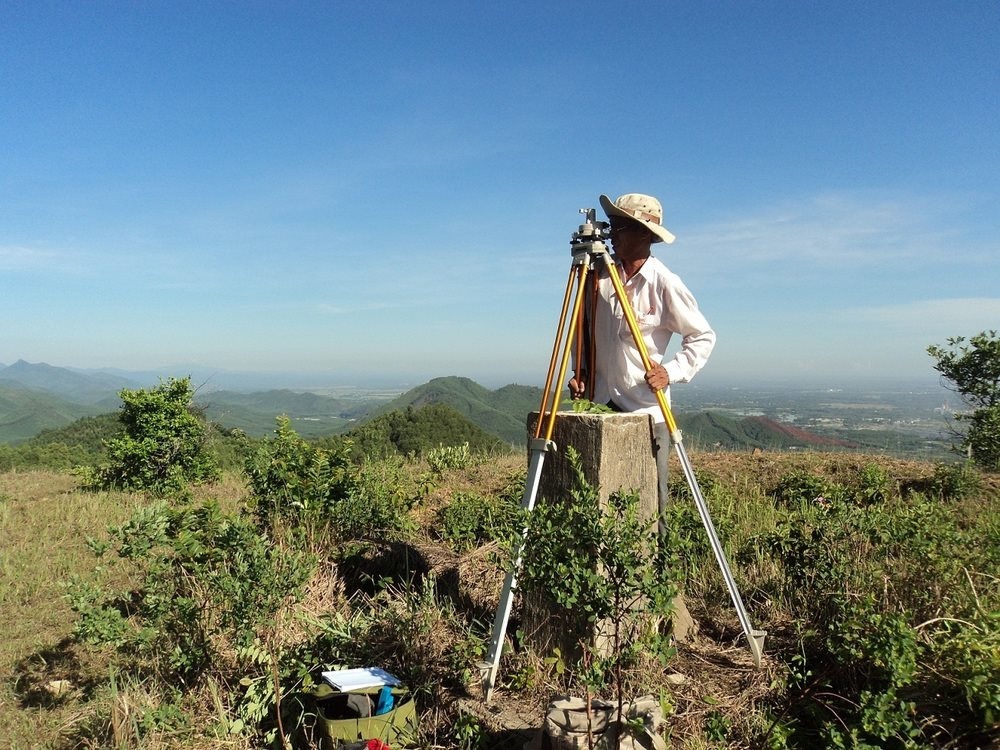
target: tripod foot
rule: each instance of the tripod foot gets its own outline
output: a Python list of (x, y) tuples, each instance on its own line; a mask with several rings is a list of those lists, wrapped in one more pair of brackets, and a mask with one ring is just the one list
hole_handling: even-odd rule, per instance
[(495, 666), (488, 662), (479, 662), (477, 666), (480, 670), (481, 684), (483, 691), (485, 703), (490, 703), (495, 685), (496, 674), (497, 670)]

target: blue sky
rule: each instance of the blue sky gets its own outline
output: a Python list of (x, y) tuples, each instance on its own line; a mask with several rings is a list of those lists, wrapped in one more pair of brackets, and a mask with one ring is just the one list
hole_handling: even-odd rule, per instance
[(569, 237), (600, 193), (646, 192), (659, 196), (677, 243), (657, 253), (691, 288), (718, 335), (717, 349), (699, 379), (854, 382), (869, 378), (935, 378), (926, 346), (1000, 326), (1000, 5), (996, 2), (657, 2), (653, 3), (0, 2), (0, 364), (22, 359), (64, 366), (139, 369), (199, 365), (229, 370), (314, 373), (317, 384), (387, 382), (415, 384), (438, 375), (467, 375), (490, 387), (509, 382), (542, 384), (570, 265)]

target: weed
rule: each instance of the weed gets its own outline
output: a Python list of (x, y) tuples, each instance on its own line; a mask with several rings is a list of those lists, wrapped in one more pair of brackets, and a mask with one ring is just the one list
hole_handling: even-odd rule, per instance
[(431, 470), (435, 475), (440, 476), (447, 470), (465, 469), (471, 464), (472, 458), (468, 442), (458, 446), (445, 446), (441, 445), (426, 452), (426, 460)]
[(485, 746), (484, 728), (479, 720), (471, 714), (460, 712), (452, 726), (452, 736), (456, 747), (462, 750), (478, 750)]
[(501, 497), (485, 496), (471, 492), (456, 492), (448, 504), (439, 510), (437, 528), (441, 538), (447, 541), (457, 550), (466, 550), (487, 542), (505, 540), (516, 532), (519, 515), (518, 506)]

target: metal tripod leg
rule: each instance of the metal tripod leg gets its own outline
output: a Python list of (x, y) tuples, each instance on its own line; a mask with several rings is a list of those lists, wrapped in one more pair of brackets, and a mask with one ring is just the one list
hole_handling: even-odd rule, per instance
[[(491, 700), (512, 605), (517, 573), (520, 568), (521, 559), (519, 554), (511, 569), (507, 572), (491, 634), (489, 653), (486, 661), (479, 664), (482, 678), (482, 683), (486, 703)], [(531, 457), (526, 485), (522, 500), (522, 506), (527, 512), (531, 512), (535, 503), (546, 452), (555, 449), (555, 444), (548, 440), (537, 438), (531, 444)]]
[(681, 438), (680, 430), (671, 433), (671, 440), (675, 446), (688, 484), (694, 497), (699, 514), (710, 541), (717, 563), (722, 573), (728, 590), (749, 645), (755, 666), (760, 667), (766, 631), (754, 629), (751, 624), (740, 594), (730, 569), (724, 550), (716, 533), (707, 504), (701, 491)]
[[(521, 507), (530, 513), (535, 503), (546, 452), (557, 449), (551, 438), (560, 401), (561, 385), (565, 379), (571, 352), (570, 344), (573, 340), (580, 316), (583, 299), (583, 291), (589, 268), (586, 253), (575, 254), (566, 290), (535, 431), (535, 438), (530, 442), (531, 455)], [(487, 659), (479, 664), (485, 701), (491, 701), (513, 601), (517, 573), (521, 567), (520, 553), (506, 576), (494, 622)], [(554, 381), (556, 385), (552, 398), (551, 409), (547, 411), (550, 388)], [(575, 285), (576, 293), (572, 311), (567, 317)], [(522, 531), (522, 540), (526, 539), (527, 528)], [(567, 319), (569, 324), (564, 338)]]

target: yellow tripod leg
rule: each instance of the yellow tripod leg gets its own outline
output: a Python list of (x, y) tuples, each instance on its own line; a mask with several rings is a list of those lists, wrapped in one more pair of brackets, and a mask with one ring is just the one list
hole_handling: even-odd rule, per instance
[(571, 301), (573, 297), (574, 281), (579, 279), (579, 271), (575, 266), (571, 266), (563, 299), (556, 335), (554, 341), (546, 378), (543, 390), (541, 403), (539, 409), (539, 418), (536, 425), (535, 438), (540, 437), (541, 433), (542, 417), (547, 411), (549, 397), (555, 374), (561, 348), (562, 335)]

